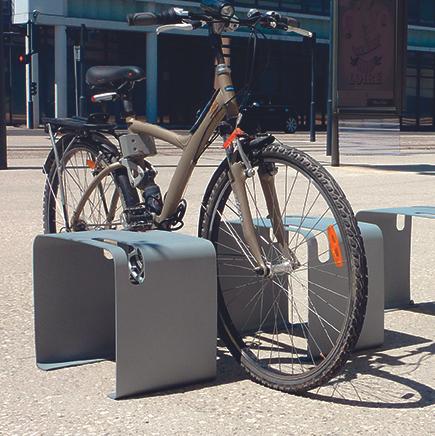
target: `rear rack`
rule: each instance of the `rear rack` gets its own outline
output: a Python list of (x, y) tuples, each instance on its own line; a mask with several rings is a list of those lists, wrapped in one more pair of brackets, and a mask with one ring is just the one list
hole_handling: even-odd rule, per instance
[(44, 118), (43, 121), (47, 134), (48, 132), (48, 125), (49, 123), (53, 132), (61, 131), (62, 132), (72, 132), (79, 135), (94, 132), (99, 132), (114, 133), (116, 126), (116, 124), (107, 123), (109, 116), (108, 114), (92, 114), (87, 118), (82, 117), (62, 118)]

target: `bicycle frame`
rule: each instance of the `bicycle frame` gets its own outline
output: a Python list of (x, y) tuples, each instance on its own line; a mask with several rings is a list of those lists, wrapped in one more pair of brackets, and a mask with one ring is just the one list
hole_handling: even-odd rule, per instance
[[(238, 116), (239, 110), (229, 67), (225, 64), (223, 55), (220, 35), (210, 33), (216, 54), (215, 81), (217, 89), (195, 125), (187, 135), (180, 135), (156, 125), (139, 121), (132, 114), (126, 118), (129, 132), (136, 134), (144, 134), (167, 142), (183, 150), (182, 155), (173, 175), (166, 195), (161, 214), (155, 218), (156, 223), (160, 223), (169, 218), (175, 213), (181, 201), (193, 171), (199, 159), (204, 152), (210, 137), (221, 122), (226, 116), (233, 118)], [(235, 196), (240, 206), (242, 231), (246, 242), (258, 266), (259, 275), (266, 275), (270, 274), (270, 268), (264, 262), (254, 227), (245, 182), (248, 176), (244, 163), (238, 159), (229, 159), (230, 177), (231, 185)], [(274, 181), (274, 174), (259, 171), (258, 173), (272, 224), (273, 232), (277, 241), (281, 245), (283, 254), (289, 259), (293, 257), (287, 246), (284, 228), (279, 210)], [(116, 162), (105, 169), (93, 180), (82, 197), (73, 216), (72, 222), (80, 217), (76, 213), (81, 210), (89, 194), (106, 174), (123, 166), (121, 162)], [(114, 213), (111, 206), (110, 216)]]
[(218, 89), (206, 107), (199, 124), (193, 128), (189, 135), (180, 135), (168, 130), (152, 124), (139, 121), (133, 117), (127, 118), (130, 133), (146, 134), (169, 143), (183, 150), (181, 158), (172, 177), (165, 200), (161, 215), (157, 218), (157, 222), (161, 222), (171, 216), (176, 210), (181, 200), (197, 162), (205, 150), (209, 138), (226, 115), (237, 116), (238, 112), (238, 106), (236, 100), (229, 67), (224, 64), (218, 64), (215, 69)]

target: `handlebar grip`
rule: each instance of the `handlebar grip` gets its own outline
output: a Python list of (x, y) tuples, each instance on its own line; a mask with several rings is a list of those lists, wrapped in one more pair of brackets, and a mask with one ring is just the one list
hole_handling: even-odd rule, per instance
[(127, 16), (128, 24), (131, 26), (146, 26), (155, 25), (159, 24), (159, 19), (157, 15), (153, 13), (149, 12), (145, 12), (141, 13), (130, 14)]
[(174, 8), (171, 8), (158, 14), (147, 12), (132, 14), (128, 15), (127, 17), (129, 25), (133, 26), (137, 25), (142, 26), (159, 25), (178, 24), (182, 22), (182, 17), (178, 16)]
[(300, 27), (300, 24), (298, 20), (292, 17), (282, 17), (281, 19), (286, 25), (291, 27), (298, 28)]

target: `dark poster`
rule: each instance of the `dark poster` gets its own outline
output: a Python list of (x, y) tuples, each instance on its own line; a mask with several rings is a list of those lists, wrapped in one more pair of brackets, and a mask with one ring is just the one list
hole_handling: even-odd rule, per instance
[(397, 0), (339, 0), (338, 21), (338, 105), (339, 109), (348, 109), (393, 108), (397, 106), (396, 98), (397, 60), (398, 55), (396, 33), (397, 24), (398, 4)]

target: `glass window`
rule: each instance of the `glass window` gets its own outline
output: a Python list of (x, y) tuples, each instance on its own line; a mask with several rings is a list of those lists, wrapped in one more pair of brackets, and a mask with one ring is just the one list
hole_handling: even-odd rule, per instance
[(418, 60), (417, 53), (413, 52), (409, 52), (408, 55), (407, 67), (406, 88), (406, 103), (405, 108), (402, 119), (403, 126), (415, 127), (417, 123), (417, 88), (418, 84), (417, 77), (417, 64)]
[(249, 8), (253, 8), (257, 7), (257, 1), (255, 0), (235, 0), (234, 4), (237, 6), (239, 6)]
[(419, 22), (419, 13), (420, 5), (419, 0), (413, 0), (415, 1), (408, 2), (408, 16), (409, 22), (414, 24)]
[(260, 9), (273, 10), (279, 10), (280, 6), (279, 5), (279, 1), (277, 0), (258, 0), (257, 2), (258, 6)]
[[(420, 24), (423, 25), (435, 25), (435, 1), (433, 0), (420, 0)], [(414, 2), (410, 2), (408, 3), (412, 3)]]
[(309, 13), (319, 14), (322, 13), (323, 5), (323, 1), (321, 0), (305, 0), (304, 3), (304, 10)]
[(302, 0), (281, 0), (281, 9), (285, 11), (302, 11)]

